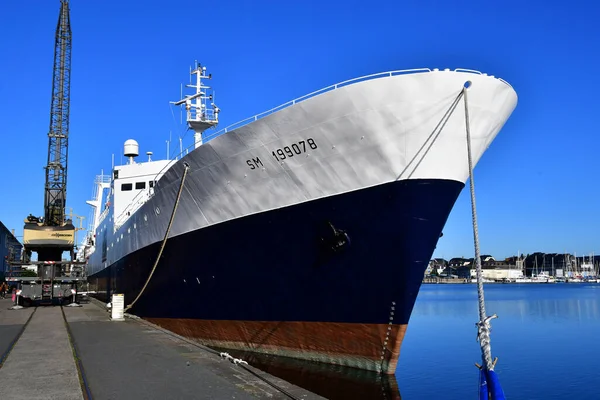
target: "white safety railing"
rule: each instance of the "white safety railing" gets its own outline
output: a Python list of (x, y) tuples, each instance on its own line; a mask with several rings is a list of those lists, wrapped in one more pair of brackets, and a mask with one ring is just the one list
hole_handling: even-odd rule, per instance
[[(375, 79), (400, 75), (431, 72), (438, 72), (439, 69), (420, 68), (416, 69), (398, 70), (379, 73), (364, 76), (355, 78), (331, 85), (287, 102), (271, 109), (232, 124), (218, 131), (205, 136), (203, 140), (204, 143), (222, 134), (241, 127), (264, 117), (313, 97), (320, 94), (347, 86), (347, 85)], [(452, 71), (459, 72), (472, 73), (480, 75), (488, 75), (479, 71), (469, 69), (457, 68)], [(506, 81), (496, 78), (507, 85), (510, 86)], [(185, 150), (189, 150), (192, 146), (190, 146)], [(186, 152), (185, 151), (179, 155), (181, 156)], [(448, 68), (444, 71), (450, 71)]]
[(453, 71), (455, 72), (460, 72), (471, 73), (480, 75), (489, 76), (492, 78), (498, 79), (499, 81), (512, 88), (512, 84), (511, 86), (508, 82), (501, 78), (486, 74), (476, 70), (468, 69), (458, 68)]
[(218, 114), (212, 109), (208, 109), (200, 110), (192, 106), (187, 112), (187, 119), (189, 120), (207, 122), (218, 122)]
[[(94, 181), (94, 186), (92, 196), (92, 201), (101, 201), (103, 193), (103, 184), (109, 185), (111, 181), (110, 175), (103, 174), (97, 175)], [(88, 232), (94, 232), (96, 227), (95, 226), (95, 214), (100, 211), (94, 208), (90, 213), (89, 218), (88, 225), (88, 229), (87, 227)]]
[(338, 89), (351, 84), (374, 79), (393, 76), (397, 75), (419, 73), (432, 72), (432, 70), (428, 68), (421, 68), (419, 69), (415, 69), (391, 71), (373, 74), (351, 79), (334, 84), (302, 96), (251, 117), (245, 119), (232, 124), (214, 133), (208, 135), (203, 138), (203, 141), (206, 142), (222, 134), (241, 127), (265, 117), (286, 108), (299, 103), (308, 99), (327, 92)]
[(152, 197), (154, 192), (154, 188), (150, 188), (149, 191), (143, 190), (136, 195), (131, 202), (124, 210), (120, 215), (115, 217), (114, 224), (114, 229), (116, 230), (126, 222), (129, 218), (132, 215), (144, 204)]
[(98, 226), (103, 222), (107, 215), (110, 209), (110, 206), (106, 207), (105, 208), (101, 214), (99, 218)]
[[(106, 174), (100, 174), (102, 175), (97, 175), (94, 181), (95, 184), (98, 185), (98, 184), (103, 183), (110, 183), (111, 179), (110, 180), (110, 175)], [(98, 186), (96, 186), (96, 187), (97, 188)]]

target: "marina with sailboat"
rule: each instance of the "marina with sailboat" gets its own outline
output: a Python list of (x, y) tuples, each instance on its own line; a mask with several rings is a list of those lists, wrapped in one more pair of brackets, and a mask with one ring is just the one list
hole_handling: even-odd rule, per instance
[[(497, 260), (489, 254), (481, 256), (483, 278), (485, 283), (594, 283), (600, 283), (600, 256), (596, 256), (592, 253), (588, 255), (579, 257), (575, 254), (561, 253), (544, 253), (539, 252), (531, 254), (520, 254), (514, 257), (509, 257), (504, 260)], [(423, 283), (475, 283), (475, 268), (473, 258), (467, 259), (459, 257), (447, 261), (442, 258), (436, 258), (431, 260), (425, 273)]]

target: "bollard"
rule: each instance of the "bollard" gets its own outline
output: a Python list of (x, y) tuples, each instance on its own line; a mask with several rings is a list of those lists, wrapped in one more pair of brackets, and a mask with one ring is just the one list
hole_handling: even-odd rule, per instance
[(116, 321), (124, 321), (124, 294), (112, 294), (111, 320)]
[(82, 305), (78, 304), (77, 301), (77, 290), (75, 289), (71, 289), (71, 292), (73, 296), (73, 301), (65, 307), (82, 307)]
[(15, 305), (14, 305), (8, 309), (10, 310), (14, 310), (23, 309), (24, 307), (20, 305), (19, 304), (19, 295), (21, 291), (22, 290), (17, 290), (16, 293), (16, 298)]

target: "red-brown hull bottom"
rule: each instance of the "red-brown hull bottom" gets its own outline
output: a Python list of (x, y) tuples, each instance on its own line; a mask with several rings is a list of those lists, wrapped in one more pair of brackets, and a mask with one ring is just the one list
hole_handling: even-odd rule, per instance
[(209, 346), (255, 352), (351, 367), (391, 374), (395, 373), (401, 345), (406, 329), (406, 324), (397, 325), (319, 322), (234, 321), (152, 318), (145, 318), (150, 322), (190, 339)]

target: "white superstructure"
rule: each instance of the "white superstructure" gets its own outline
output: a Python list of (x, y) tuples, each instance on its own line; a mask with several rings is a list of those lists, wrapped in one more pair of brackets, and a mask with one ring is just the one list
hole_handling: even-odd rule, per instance
[(112, 190), (114, 198), (114, 207), (115, 229), (119, 227), (142, 205), (153, 195), (154, 185), (159, 180), (162, 175), (161, 171), (165, 171), (170, 164), (174, 164), (176, 161), (162, 160), (155, 161), (150, 160), (140, 163), (135, 162), (120, 166), (115, 166), (113, 171), (114, 183)]

